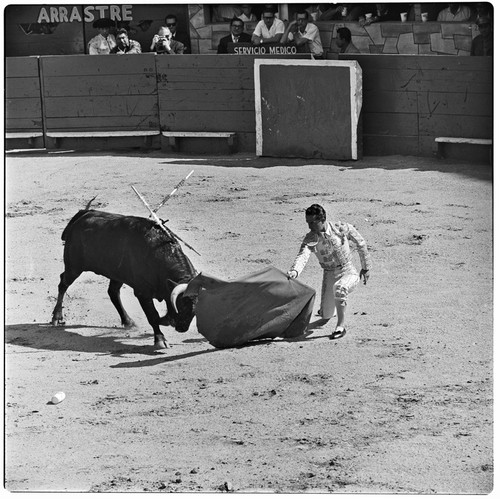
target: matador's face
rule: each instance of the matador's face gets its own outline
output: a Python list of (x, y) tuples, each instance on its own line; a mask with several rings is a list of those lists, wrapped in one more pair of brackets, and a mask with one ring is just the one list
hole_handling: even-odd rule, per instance
[(326, 229), (326, 225), (325, 221), (321, 221), (318, 216), (310, 215), (306, 215), (306, 222), (308, 225), (310, 230), (315, 233), (318, 234), (325, 231)]

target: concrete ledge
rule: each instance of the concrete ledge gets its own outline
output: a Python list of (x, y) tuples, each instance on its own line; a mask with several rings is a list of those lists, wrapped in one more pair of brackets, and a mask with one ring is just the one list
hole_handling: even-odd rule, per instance
[(442, 159), (445, 158), (444, 150), (445, 144), (455, 145), (455, 147), (463, 148), (458, 151), (454, 153), (461, 152), (460, 157), (464, 157), (469, 152), (464, 148), (469, 145), (478, 146), (487, 146), (489, 150), (489, 159), (490, 165), (492, 162), (492, 139), (478, 139), (474, 138), (452, 137), (438, 137), (434, 139), (437, 144), (437, 153), (438, 157)]
[(4, 137), (8, 140), (18, 140), (27, 139), (29, 146), (33, 146), (35, 142), (35, 139), (43, 137), (43, 132), (6, 132)]
[(446, 137), (437, 137), (434, 142), (441, 143), (451, 143), (464, 144), (485, 145), (492, 145), (492, 139), (480, 139), (468, 138)]
[(41, 137), (43, 136), (43, 132), (6, 132), (5, 136), (6, 136), (7, 139), (19, 139), (28, 138), (26, 139)]
[(162, 136), (168, 138), (169, 146), (176, 150), (178, 149), (178, 143), (177, 139), (182, 138), (218, 138), (227, 139), (227, 141), (230, 151), (233, 151), (234, 147), (234, 140), (236, 136), (236, 132), (197, 132), (175, 131), (177, 132), (169, 131), (161, 132)]

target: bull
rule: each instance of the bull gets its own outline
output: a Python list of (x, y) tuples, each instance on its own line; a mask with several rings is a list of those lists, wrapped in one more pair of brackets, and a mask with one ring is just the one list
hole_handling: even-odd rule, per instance
[[(133, 327), (134, 323), (125, 310), (120, 297), (120, 291), (124, 283), (132, 288), (154, 332), (154, 348), (168, 348), (169, 345), (160, 329), (160, 325), (171, 325), (179, 332), (187, 331), (194, 316), (194, 299), (183, 295), (187, 285), (197, 274), (192, 263), (182, 250), (176, 238), (165, 226), (161, 227), (150, 219), (134, 216), (128, 216), (89, 209), (90, 202), (85, 209), (79, 211), (70, 221), (62, 233), (64, 244), (64, 271), (60, 276), (57, 301), (52, 316), (52, 325), (64, 324), (63, 313), (63, 300), (68, 287), (85, 271), (90, 271), (110, 279), (108, 290), (108, 294), (119, 315), (123, 327)], [(152, 300), (166, 301), (167, 313), (161, 319)]]

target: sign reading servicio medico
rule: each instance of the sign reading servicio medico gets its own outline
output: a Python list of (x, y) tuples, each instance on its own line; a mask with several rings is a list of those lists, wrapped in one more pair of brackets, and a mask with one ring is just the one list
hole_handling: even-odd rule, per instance
[(132, 9), (133, 5), (87, 5), (81, 9), (82, 6), (44, 6), (40, 8), (37, 18), (37, 23), (56, 23), (87, 22), (91, 22), (101, 18), (108, 18), (114, 21), (133, 21)]
[(290, 55), (297, 54), (297, 47), (293, 45), (269, 44), (254, 45), (250, 43), (228, 43), (228, 53), (239, 55), (261, 55), (265, 54), (278, 55)]

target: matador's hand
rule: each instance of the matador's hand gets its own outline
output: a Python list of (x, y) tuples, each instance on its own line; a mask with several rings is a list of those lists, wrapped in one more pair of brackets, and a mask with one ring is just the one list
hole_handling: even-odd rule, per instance
[(291, 270), (287, 272), (288, 279), (296, 279), (298, 276), (298, 272), (295, 270)]
[(360, 279), (363, 278), (363, 284), (366, 285), (368, 280), (370, 276), (370, 271), (368, 270), (362, 269), (360, 272), (359, 277)]

